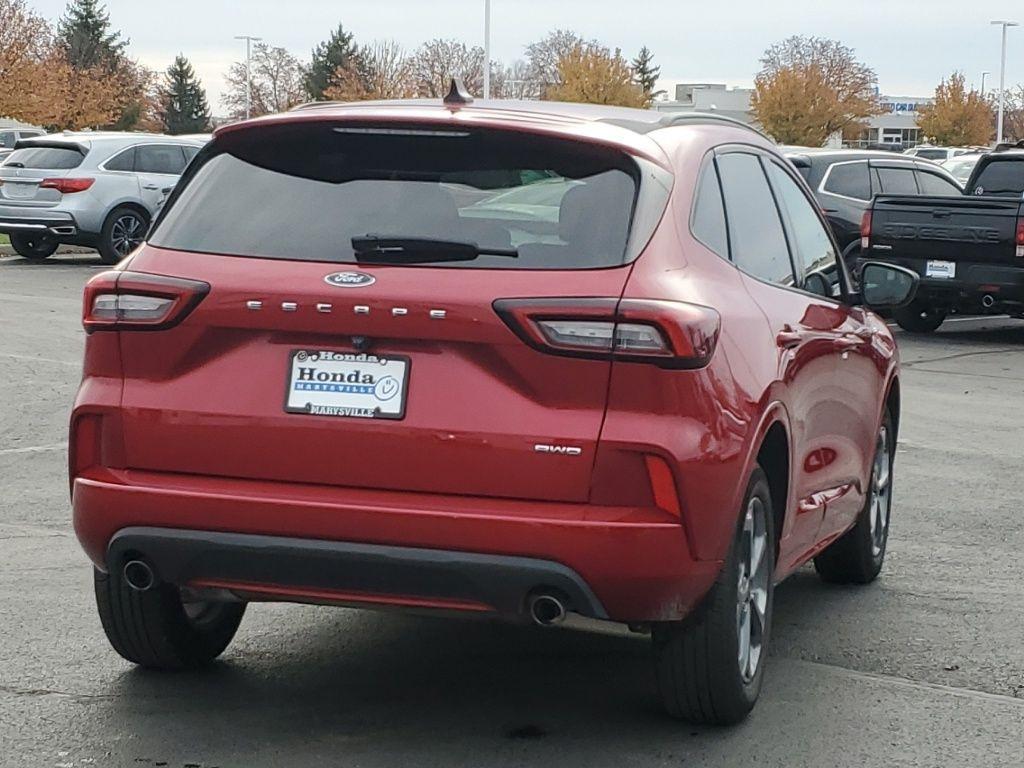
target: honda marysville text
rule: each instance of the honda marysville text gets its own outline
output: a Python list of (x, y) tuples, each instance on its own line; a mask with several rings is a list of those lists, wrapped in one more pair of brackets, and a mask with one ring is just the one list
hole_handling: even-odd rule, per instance
[(900, 405), (897, 350), (887, 326), (866, 307), (895, 308), (912, 300), (918, 277), (900, 266), (866, 263), (855, 287), (802, 177), (760, 133), (723, 117), (551, 103), (471, 102), (456, 87), (446, 100), (318, 105), (221, 128), (188, 168), (143, 245), (115, 268), (90, 279), (84, 295), (85, 367), (71, 422), (70, 463), (75, 529), (94, 566), (98, 610), (111, 644), (124, 658), (146, 667), (183, 668), (211, 661), (229, 645), (249, 600), (428, 610), (549, 624), (612, 620), (651, 635), (661, 697), (671, 714), (694, 721), (732, 724), (747, 715), (760, 691), (771, 630), (774, 585), (811, 559), (829, 581), (866, 583), (876, 578), (885, 556)]

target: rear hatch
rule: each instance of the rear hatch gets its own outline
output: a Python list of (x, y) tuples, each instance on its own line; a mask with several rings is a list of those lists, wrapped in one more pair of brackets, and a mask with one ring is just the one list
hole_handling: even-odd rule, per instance
[(962, 261), (985, 264), (1018, 264), (1015, 256), (1017, 223), (1021, 207), (1021, 199), (979, 196), (962, 197), (881, 195), (875, 198), (871, 216), (871, 248), (864, 256), (907, 261), (908, 266), (919, 267), (923, 277), (927, 275), (927, 261), (957, 262)]
[(504, 130), (317, 122), (246, 129), (221, 135), (190, 169), (131, 271), (198, 279), (211, 285), (209, 293), (179, 326), (156, 333), (122, 333), (124, 428), (128, 466), (163, 471), (395, 490), (570, 501), (586, 501), (606, 400), (610, 361), (547, 354), (526, 343), (494, 310), (500, 299), (619, 299), (630, 271), (631, 223), (641, 188), (639, 162), (619, 150)]
[(73, 177), (76, 169), (83, 163), (88, 151), (86, 146), (71, 141), (33, 140), (20, 142), (15, 150), (1, 161), (0, 168), (0, 206), (50, 209), (61, 202), (67, 181)]

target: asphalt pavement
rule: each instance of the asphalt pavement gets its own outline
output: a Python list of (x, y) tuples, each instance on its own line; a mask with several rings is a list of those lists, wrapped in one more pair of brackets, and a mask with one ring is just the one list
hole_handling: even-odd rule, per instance
[(0, 255), (0, 766), (111, 766), (191, 768), (281, 766), (479, 767), (502, 766), (851, 766), (992, 767), (1024, 764), (1024, 321), (957, 319), (927, 339), (898, 335), (904, 361), (904, 409), (889, 554), (881, 579), (867, 588), (823, 585), (807, 567), (778, 588), (772, 652), (763, 697), (749, 721), (733, 729), (704, 729), (674, 722), (660, 713), (644, 638), (302, 606), (253, 604), (224, 660), (203, 673), (161, 674), (134, 670), (107, 646), (93, 604), (90, 567), (71, 531), (66, 468), (66, 422), (78, 380), (83, 336), (80, 325), (80, 286), (101, 267), (92, 256), (68, 255), (37, 264)]

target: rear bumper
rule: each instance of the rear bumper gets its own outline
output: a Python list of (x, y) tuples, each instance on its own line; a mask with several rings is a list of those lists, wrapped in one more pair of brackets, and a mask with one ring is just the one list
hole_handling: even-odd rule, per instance
[[(943, 303), (953, 307), (976, 310), (990, 309), (997, 305), (1024, 305), (1024, 258), (1020, 264), (994, 264), (973, 262), (966, 260), (956, 262), (956, 276), (952, 278), (927, 278), (927, 259), (882, 259), (907, 267), (922, 276), (918, 295), (938, 303)], [(994, 301), (987, 308), (983, 302), (987, 295)]]
[(48, 234), (55, 237), (73, 237), (79, 234), (80, 229), (74, 217), (68, 212), (39, 209), (18, 209), (11, 206), (0, 206), (0, 233), (9, 234), (15, 233), (38, 234)]
[(374, 604), (517, 615), (525, 614), (525, 596), (540, 591), (560, 594), (572, 611), (589, 618), (608, 619), (603, 607), (580, 576), (560, 563), (536, 559), (429, 549), (229, 533), (151, 528), (129, 528), (119, 531), (110, 542), (107, 558), (108, 570), (120, 569), (129, 560), (143, 558), (152, 568), (158, 581), (207, 589), (220, 589), (259, 599), (294, 599), (355, 604)]
[(504, 615), (521, 615), (528, 593), (542, 587), (554, 587), (571, 597), (570, 609), (588, 617), (637, 622), (681, 619), (699, 603), (717, 576), (721, 562), (692, 560), (681, 524), (662, 511), (654, 509), (417, 494), (188, 476), (91, 467), (73, 480), (74, 529), (90, 558), (100, 569), (119, 568), (126, 553), (135, 552), (151, 558), (158, 577), (172, 583), (247, 592), (257, 599), (291, 599), (299, 602), (366, 603), (460, 609)]

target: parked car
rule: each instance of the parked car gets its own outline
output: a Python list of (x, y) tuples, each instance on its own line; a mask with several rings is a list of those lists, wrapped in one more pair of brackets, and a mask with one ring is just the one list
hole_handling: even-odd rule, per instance
[(811, 187), (837, 239), (843, 256), (850, 266), (854, 266), (860, 254), (861, 235), (860, 230), (864, 212), (869, 208), (872, 198), (878, 194), (916, 194), (958, 196), (962, 194), (962, 187), (951, 174), (933, 163), (876, 151), (821, 149), (790, 150), (786, 155)]
[[(141, 249), (84, 289), (85, 369), (71, 421), (70, 462), (75, 530), (94, 565), (98, 611), (111, 644), (125, 659), (150, 668), (182, 668), (208, 663), (229, 645), (249, 601), (276, 600), (490, 616), (551, 626), (562, 621), (617, 621), (651, 634), (658, 681), (669, 713), (696, 721), (732, 724), (747, 715), (760, 691), (770, 635), (774, 584), (811, 559), (828, 581), (866, 583), (877, 577), (885, 555), (900, 401), (898, 358), (891, 331), (866, 306), (898, 306), (912, 297), (917, 276), (893, 265), (868, 265), (856, 293), (828, 228), (803, 180), (763, 135), (726, 117), (539, 102), (509, 110), (504, 102), (469, 103), (456, 93), (444, 100), (317, 106), (222, 128), (189, 168)], [(563, 179), (554, 239), (523, 221), (548, 222), (546, 210), (455, 203), (461, 190), (497, 196), (531, 183), (550, 191)]]
[(25, 128), (0, 128), (0, 162), (13, 151), (15, 145), (19, 140), (37, 137), (45, 135), (45, 131), (41, 129)]
[(950, 160), (940, 163), (950, 174), (954, 176), (961, 185), (965, 185), (968, 181), (979, 160), (987, 153), (984, 152), (975, 153), (962, 155)]
[(980, 158), (967, 183), (965, 195), (913, 197), (886, 195), (877, 197), (865, 215), (862, 230), (865, 258), (897, 264), (914, 270), (921, 278), (921, 288), (914, 303), (893, 313), (900, 326), (911, 332), (930, 333), (937, 329), (950, 313), (1024, 315), (1024, 148), (1002, 147)]
[(50, 257), (63, 242), (97, 248), (104, 263), (117, 263), (141, 243), (160, 202), (204, 143), (196, 140), (145, 134), (119, 133), (68, 133), (18, 141), (15, 149), (0, 165), (0, 233), (8, 234), (15, 250), (25, 258), (38, 260)]
[(905, 150), (903, 154), (932, 161), (938, 163), (942, 163), (964, 155), (977, 153), (980, 148), (974, 147), (940, 147), (924, 144)]

